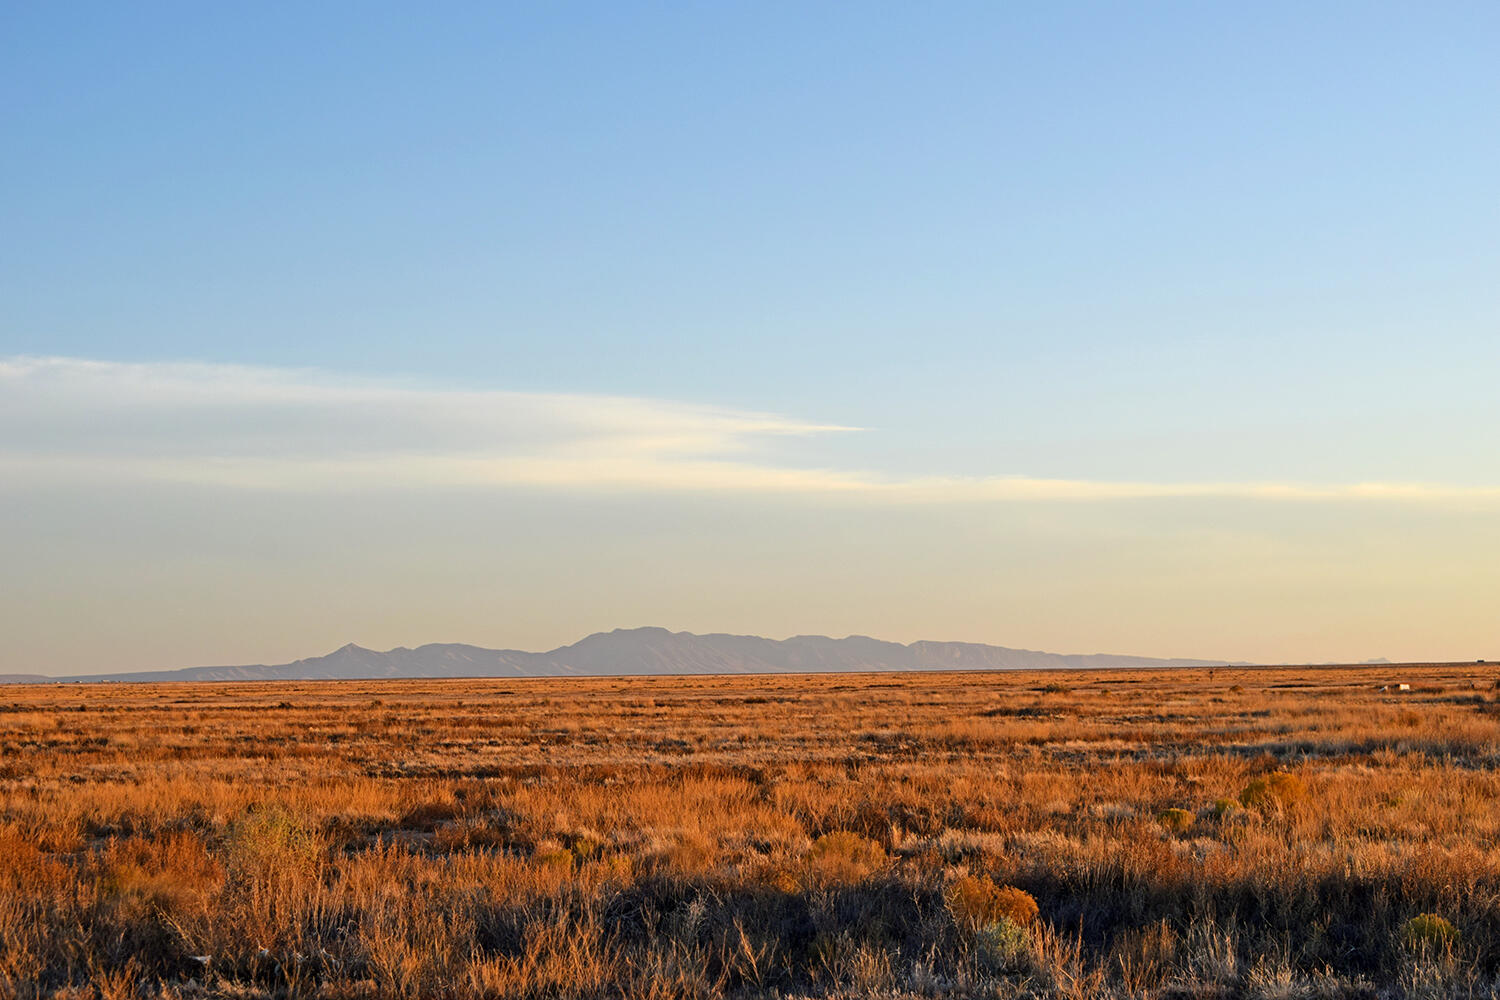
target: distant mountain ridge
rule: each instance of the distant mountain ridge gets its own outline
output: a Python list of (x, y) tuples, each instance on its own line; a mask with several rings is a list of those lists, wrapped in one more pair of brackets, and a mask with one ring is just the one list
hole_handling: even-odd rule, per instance
[(1225, 660), (1168, 659), (1106, 654), (1068, 655), (974, 643), (922, 641), (904, 644), (865, 637), (796, 636), (783, 641), (748, 635), (675, 633), (657, 626), (595, 633), (575, 643), (545, 652), (488, 649), (464, 644), (431, 644), (382, 652), (350, 644), (326, 655), (275, 665), (208, 666), (169, 670), (47, 677), (33, 674), (0, 675), (0, 683), (225, 681), (539, 677), (883, 671), (935, 669), (1010, 669), (1232, 666)]

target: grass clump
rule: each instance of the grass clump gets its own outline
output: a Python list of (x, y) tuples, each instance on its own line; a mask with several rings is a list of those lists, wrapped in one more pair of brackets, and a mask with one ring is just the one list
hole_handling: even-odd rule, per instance
[(1192, 827), (1196, 818), (1191, 811), (1180, 808), (1170, 808), (1165, 810), (1158, 815), (1158, 820), (1164, 828), (1172, 832), (1182, 833)]
[(585, 834), (579, 834), (568, 838), (567, 848), (581, 864), (596, 859), (602, 854), (604, 845), (598, 839)]
[(1239, 802), (1247, 808), (1263, 810), (1276, 807), (1290, 808), (1302, 802), (1307, 796), (1306, 786), (1301, 778), (1289, 772), (1278, 771), (1252, 779), (1239, 794)]
[(1414, 948), (1446, 948), (1457, 942), (1459, 933), (1452, 923), (1443, 917), (1433, 913), (1423, 913), (1408, 920), (1403, 927), (1402, 935), (1405, 943)]
[(431, 831), (458, 818), (460, 814), (458, 804), (450, 800), (429, 800), (416, 803), (404, 811), (396, 824), (402, 828), (416, 830)]
[(270, 806), (247, 811), (230, 826), (226, 841), (227, 867), (232, 877), (243, 880), (283, 879), (290, 876), (306, 876), (317, 868), (323, 853), (323, 844), (318, 834), (305, 819), (280, 806)]
[(852, 831), (838, 830), (820, 836), (814, 843), (807, 859), (815, 881), (831, 884), (844, 884), (862, 881), (885, 866), (888, 860), (885, 852), (877, 843)]
[(550, 869), (569, 870), (573, 868), (576, 854), (555, 840), (548, 839), (538, 843), (534, 849), (532, 857), (533, 863), (542, 868)]

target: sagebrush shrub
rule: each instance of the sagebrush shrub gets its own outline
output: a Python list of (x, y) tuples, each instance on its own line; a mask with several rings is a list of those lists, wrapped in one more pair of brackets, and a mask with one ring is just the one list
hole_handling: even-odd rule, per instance
[(1035, 899), (1025, 891), (1009, 885), (998, 885), (986, 876), (964, 875), (950, 884), (945, 894), (945, 901), (952, 916), (962, 926), (975, 929), (1007, 920), (1019, 927), (1024, 927), (1036, 918), (1039, 909)]
[(1441, 916), (1431, 913), (1425, 913), (1414, 917), (1407, 921), (1403, 928), (1403, 938), (1408, 945), (1415, 947), (1445, 947), (1456, 942), (1459, 935), (1457, 930), (1451, 922)]
[(1013, 967), (1026, 952), (1029, 941), (1025, 928), (1009, 919), (1002, 918), (998, 921), (979, 928), (976, 932), (975, 942), (979, 958), (987, 965), (1002, 968)]
[(230, 826), (226, 842), (228, 870), (237, 879), (252, 880), (302, 875), (314, 870), (321, 856), (323, 846), (317, 834), (306, 820), (279, 806), (248, 811)]
[(1307, 797), (1306, 785), (1299, 776), (1288, 772), (1278, 771), (1254, 779), (1240, 792), (1239, 799), (1241, 804), (1248, 808), (1265, 809), (1276, 805), (1285, 808), (1295, 806)]
[(1167, 829), (1174, 832), (1184, 832), (1194, 824), (1196, 818), (1194, 814), (1188, 810), (1180, 808), (1169, 808), (1160, 813), (1158, 817), (1159, 822)]

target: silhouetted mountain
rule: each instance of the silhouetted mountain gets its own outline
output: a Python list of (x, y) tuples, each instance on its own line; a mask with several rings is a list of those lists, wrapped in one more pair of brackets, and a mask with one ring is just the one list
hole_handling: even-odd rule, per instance
[(662, 628), (646, 627), (593, 634), (571, 645), (541, 653), (489, 649), (465, 644), (433, 644), (378, 652), (350, 643), (326, 655), (278, 665), (207, 666), (173, 670), (49, 677), (29, 674), (0, 676), (0, 683), (115, 681), (120, 682), (310, 680), (337, 679), (584, 676), (817, 672), (938, 669), (1027, 669), (1132, 666), (1178, 667), (1230, 665), (1222, 660), (1161, 659), (1103, 654), (1066, 655), (972, 643), (923, 641), (905, 645), (856, 635), (838, 639), (821, 636), (796, 636), (782, 641), (746, 635), (674, 633)]

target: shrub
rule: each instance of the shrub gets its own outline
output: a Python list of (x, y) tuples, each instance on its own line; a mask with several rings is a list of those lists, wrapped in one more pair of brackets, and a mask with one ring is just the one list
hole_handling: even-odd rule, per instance
[(577, 834), (568, 839), (567, 848), (577, 859), (581, 863), (596, 859), (602, 853), (603, 845), (599, 840), (586, 834)]
[(1008, 921), (1018, 927), (1024, 927), (1036, 918), (1038, 909), (1035, 899), (1027, 892), (1008, 885), (1000, 886), (986, 876), (964, 875), (950, 884), (945, 894), (945, 901), (950, 913), (959, 925), (975, 930), (1003, 921)]
[(1240, 808), (1239, 804), (1235, 799), (1228, 797), (1222, 797), (1215, 800), (1211, 809), (1213, 817), (1218, 820), (1223, 820), (1228, 818)]
[(323, 846), (318, 835), (305, 820), (278, 805), (245, 813), (230, 826), (227, 839), (227, 869), (236, 880), (255, 881), (271, 878), (295, 878), (308, 875), (315, 870), (322, 856)]
[(534, 849), (532, 859), (535, 864), (544, 868), (561, 869), (570, 869), (574, 866), (575, 857), (574, 853), (556, 841), (551, 839), (539, 842)]
[(1195, 817), (1193, 813), (1185, 809), (1179, 808), (1170, 808), (1160, 813), (1158, 817), (1159, 822), (1167, 829), (1174, 832), (1183, 832), (1190, 828), (1195, 822)]
[(983, 963), (992, 967), (1005, 968), (1015, 966), (1027, 950), (1029, 939), (1024, 927), (1008, 919), (1003, 919), (977, 929), (975, 941), (978, 956)]
[(1265, 809), (1275, 806), (1286, 808), (1296, 805), (1306, 797), (1306, 787), (1301, 778), (1288, 772), (1278, 771), (1253, 779), (1239, 794), (1239, 802), (1247, 808)]
[(951, 883), (945, 893), (945, 902), (956, 923), (974, 934), (976, 954), (981, 963), (994, 968), (1009, 968), (1015, 966), (1028, 949), (1029, 937), (1026, 928), (1037, 916), (1038, 908), (1034, 898), (1027, 892), (1009, 885), (998, 885), (986, 876), (964, 875)]
[(1414, 917), (1407, 921), (1403, 928), (1403, 938), (1409, 946), (1420, 948), (1430, 947), (1445, 948), (1456, 942), (1459, 936), (1458, 931), (1450, 921), (1436, 914), (1425, 913)]
[(817, 880), (829, 883), (845, 883), (863, 880), (885, 865), (887, 857), (883, 849), (875, 842), (854, 832), (841, 830), (822, 835), (815, 841), (808, 857), (812, 873)]
[(753, 869), (756, 881), (771, 888), (776, 892), (789, 895), (799, 893), (803, 887), (801, 877), (803, 870), (785, 858), (767, 858)]

